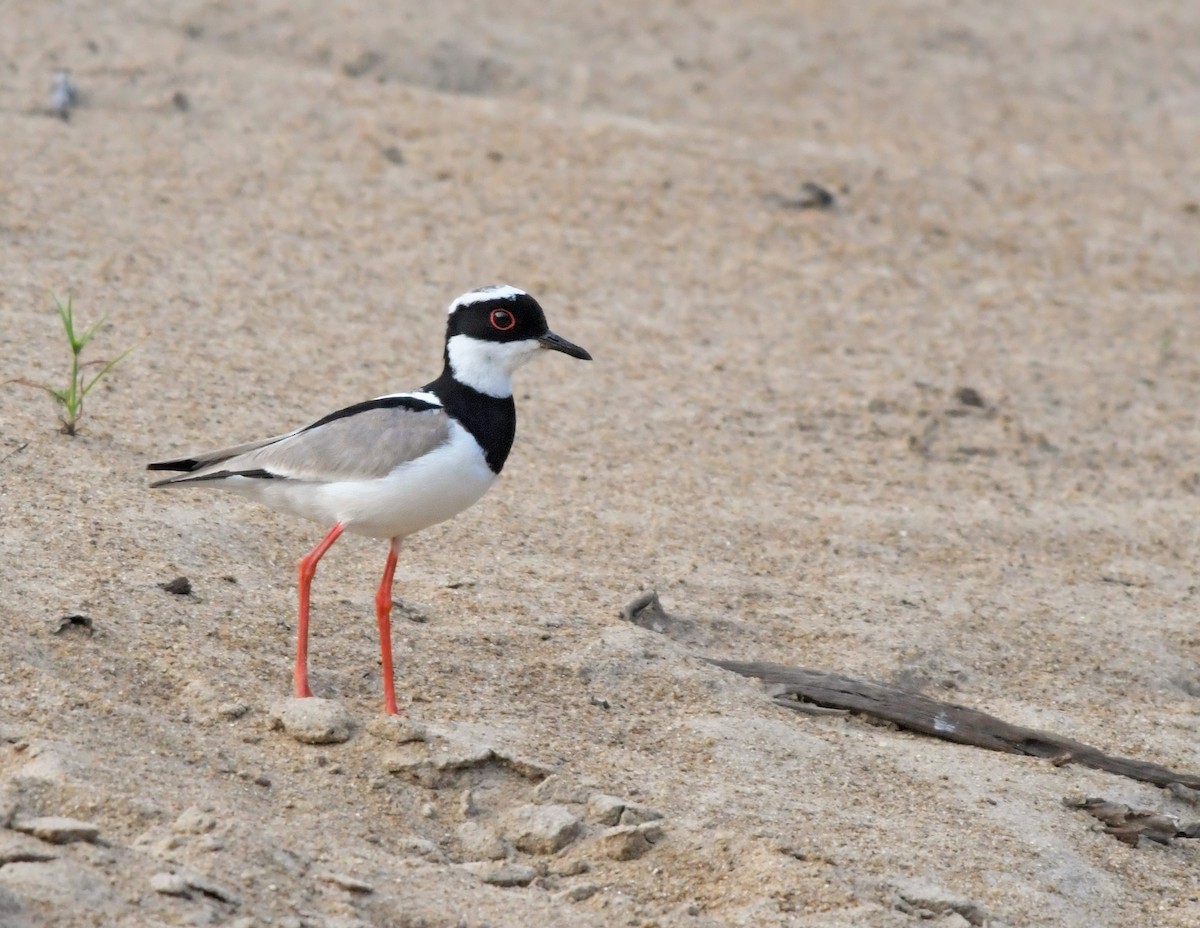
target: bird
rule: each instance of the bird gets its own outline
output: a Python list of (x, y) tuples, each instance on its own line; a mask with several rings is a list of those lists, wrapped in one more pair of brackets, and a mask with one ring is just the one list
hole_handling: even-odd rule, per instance
[(297, 641), (293, 678), (295, 697), (312, 697), (307, 674), (311, 586), (319, 561), (344, 532), (389, 541), (389, 548), (375, 603), (382, 662), (385, 714), (397, 715), (392, 658), (390, 621), (394, 572), (403, 539), (457, 515), (478, 501), (500, 475), (515, 438), (516, 415), (512, 384), (513, 371), (548, 349), (590, 362), (588, 351), (550, 331), (542, 306), (524, 290), (497, 283), (464, 293), (449, 304), (441, 375), (418, 390), (384, 395), (339, 409), (306, 426), (278, 436), (147, 465), (149, 470), (179, 472), (150, 484), (151, 488), (203, 487), (230, 490), (273, 509), (329, 526), (326, 534), (299, 562)]

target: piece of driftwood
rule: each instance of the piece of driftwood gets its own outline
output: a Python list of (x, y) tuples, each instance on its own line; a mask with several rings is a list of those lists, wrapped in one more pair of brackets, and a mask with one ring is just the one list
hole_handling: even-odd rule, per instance
[(1170, 843), (1173, 838), (1200, 838), (1200, 823), (1184, 825), (1175, 817), (1167, 814), (1137, 809), (1099, 797), (1075, 798), (1069, 797), (1062, 800), (1066, 807), (1087, 812), (1105, 825), (1104, 831), (1123, 843), (1136, 847), (1142, 837), (1164, 845)]
[[(860, 713), (895, 723), (902, 728), (950, 741), (1007, 753), (1047, 758), (1058, 766), (1073, 763), (1161, 786), (1177, 784), (1200, 790), (1200, 776), (1177, 772), (1158, 764), (1109, 755), (1089, 745), (1045, 731), (1013, 725), (987, 713), (896, 688), (823, 671), (762, 662), (744, 662), (709, 659), (712, 664), (745, 676), (757, 678), (772, 686), (775, 694), (799, 697), (798, 707), (808, 704)], [(777, 699), (778, 704), (788, 706), (788, 701)]]

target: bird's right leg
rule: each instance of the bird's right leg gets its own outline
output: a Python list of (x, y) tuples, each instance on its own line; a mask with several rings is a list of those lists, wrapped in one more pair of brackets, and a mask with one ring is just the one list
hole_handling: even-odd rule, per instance
[(393, 538), (390, 543), (388, 555), (383, 576), (376, 595), (376, 612), (380, 643), (385, 706), (385, 714), (398, 715), (395, 693), (391, 636), (390, 615), (393, 604), (392, 593), (394, 577), (400, 542), (400, 538)]
[(311, 583), (320, 559), (341, 535), (345, 526), (339, 521), (328, 533), (299, 563), (299, 608), (296, 658), (294, 672), (294, 688), (296, 697), (309, 697), (313, 695), (308, 682), (307, 665)]

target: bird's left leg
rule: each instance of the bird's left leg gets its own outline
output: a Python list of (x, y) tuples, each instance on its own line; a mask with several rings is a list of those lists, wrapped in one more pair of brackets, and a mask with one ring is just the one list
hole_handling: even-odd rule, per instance
[(391, 639), (390, 615), (393, 603), (392, 594), (394, 575), (400, 543), (400, 538), (392, 538), (390, 544), (389, 551), (382, 579), (376, 595), (376, 609), (381, 651), (385, 709), (386, 714), (397, 715), (398, 711), (395, 694)]

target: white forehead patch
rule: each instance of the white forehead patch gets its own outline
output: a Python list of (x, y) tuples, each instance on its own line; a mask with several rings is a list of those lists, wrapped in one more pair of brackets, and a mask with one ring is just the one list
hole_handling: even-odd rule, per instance
[(460, 296), (451, 303), (448, 309), (448, 314), (453, 314), (457, 309), (480, 302), (498, 299), (514, 299), (519, 296), (527, 295), (525, 291), (508, 285), (500, 284), (477, 289)]

